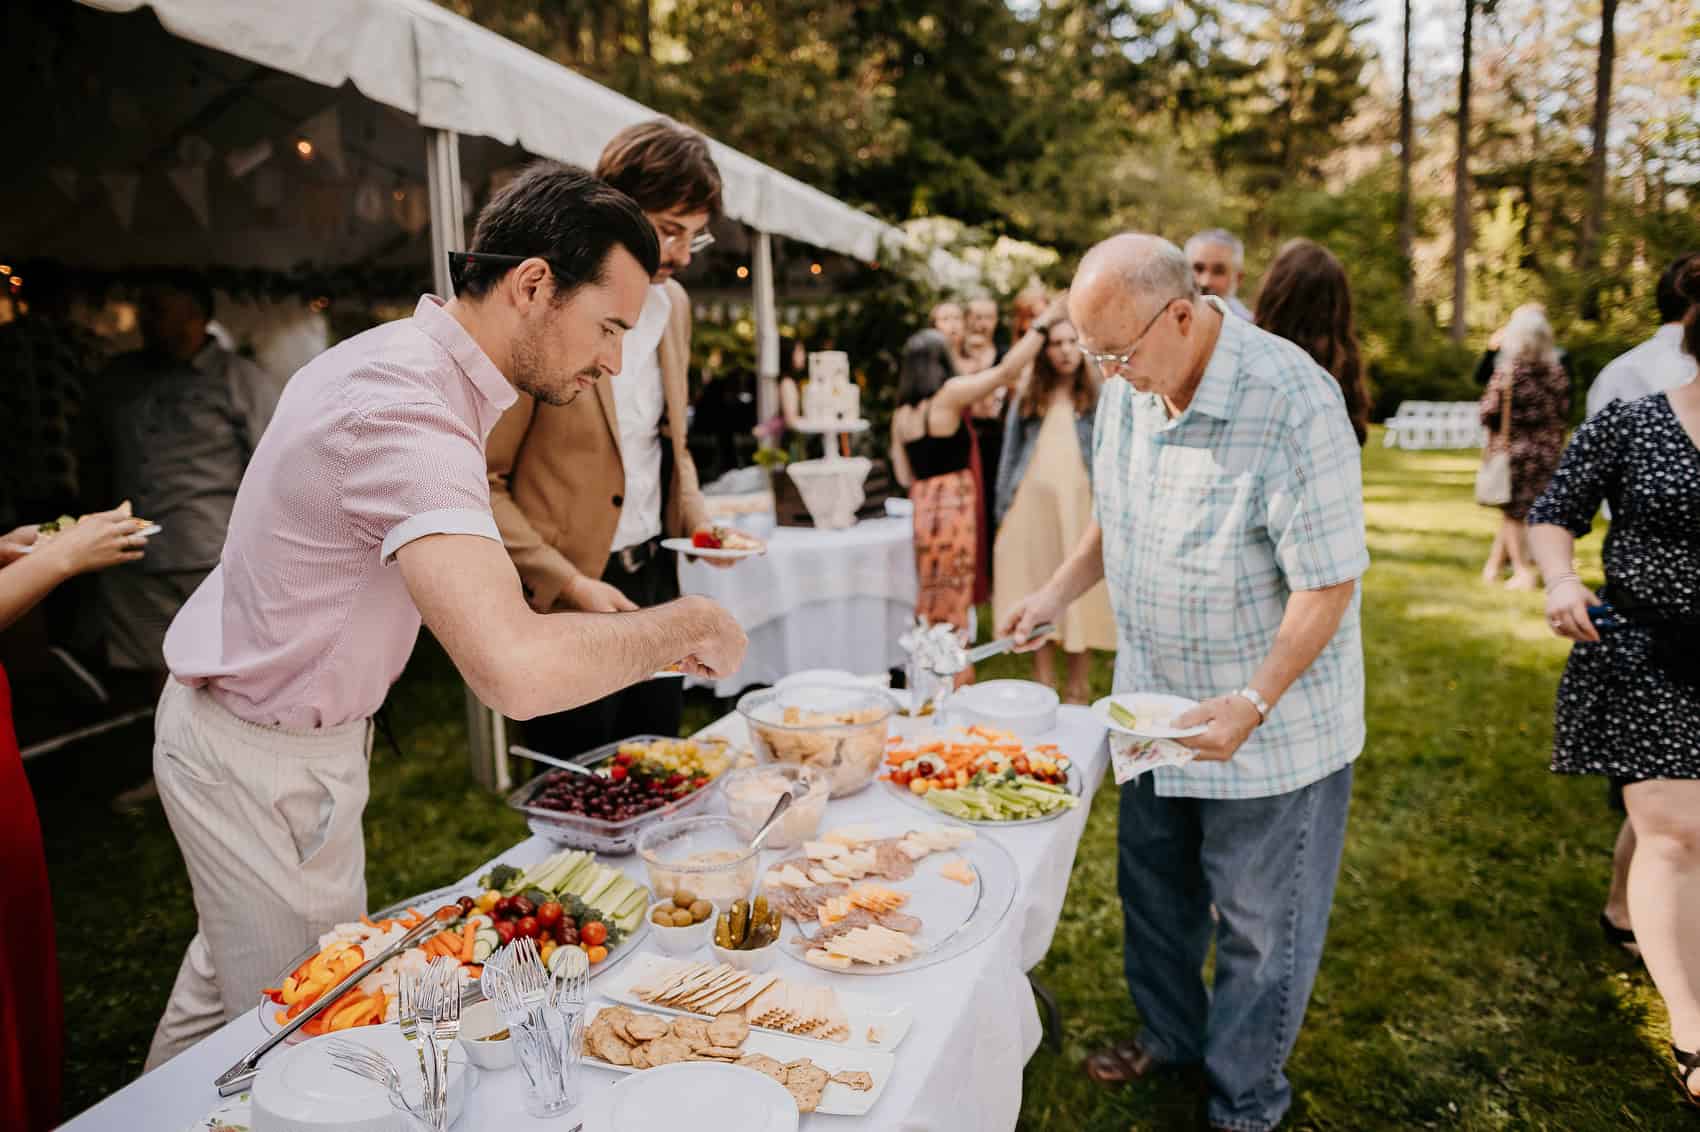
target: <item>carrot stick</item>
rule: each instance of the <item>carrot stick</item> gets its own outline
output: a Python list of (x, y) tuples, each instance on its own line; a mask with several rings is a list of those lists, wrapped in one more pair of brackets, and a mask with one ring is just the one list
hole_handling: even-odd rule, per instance
[(360, 918), (363, 924), (369, 927), (377, 928), (378, 926), (363, 912)]
[(460, 943), (460, 957), (464, 960), (471, 960), (473, 953), (477, 926), (469, 919), (464, 927)]

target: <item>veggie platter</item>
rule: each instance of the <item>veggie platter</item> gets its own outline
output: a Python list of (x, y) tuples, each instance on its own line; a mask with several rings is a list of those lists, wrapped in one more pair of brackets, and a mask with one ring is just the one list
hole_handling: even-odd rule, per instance
[(443, 889), (398, 908), (333, 926), (271, 986), (261, 991), (260, 1018), (268, 1032), (275, 1032), (363, 964), (431, 917), (441, 930), (425, 932), (419, 941), (383, 964), (306, 1023), (291, 1040), (396, 1020), (399, 979), (403, 973), (422, 971), (435, 957), (459, 960), (467, 997), (476, 998), (483, 962), (497, 949), (516, 938), (534, 938), (545, 963), (560, 949), (576, 946), (586, 954), (593, 978), (633, 952), (647, 929), (648, 889), (587, 851), (567, 850), (524, 870), (499, 863), (478, 879), (478, 890)]
[(1049, 743), (1028, 747), (1012, 734), (978, 725), (952, 731), (890, 740), (882, 778), (890, 789), (912, 804), (968, 824), (1005, 826), (1054, 820), (1079, 805), (1080, 778), (1070, 759)]

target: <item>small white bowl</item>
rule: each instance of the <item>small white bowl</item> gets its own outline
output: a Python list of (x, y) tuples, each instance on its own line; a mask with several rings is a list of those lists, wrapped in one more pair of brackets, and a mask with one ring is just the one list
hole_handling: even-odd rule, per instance
[(754, 973), (764, 972), (772, 966), (778, 954), (778, 940), (759, 949), (749, 950), (727, 949), (712, 943), (712, 950), (718, 960), (738, 969)]
[(508, 1029), (509, 1025), (492, 1003), (485, 1001), (465, 1008), (462, 1013), (459, 1039), (472, 1063), (482, 1069), (496, 1070), (508, 1068), (516, 1064), (511, 1036), (489, 1041), (488, 1036)]
[[(704, 920), (686, 927), (663, 927), (651, 920), (649, 926), (651, 935), (656, 941), (658, 948), (665, 954), (676, 957), (685, 955), (698, 951), (712, 939), (717, 910)], [(671, 899), (653, 903), (647, 914), (652, 914), (656, 907), (675, 907)]]

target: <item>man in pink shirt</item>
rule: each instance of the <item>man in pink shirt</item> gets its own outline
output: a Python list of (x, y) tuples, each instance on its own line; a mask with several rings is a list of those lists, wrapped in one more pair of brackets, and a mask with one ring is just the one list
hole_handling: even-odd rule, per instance
[(166, 634), (165, 657), (172, 674), (156, 716), (155, 776), (194, 888), (198, 925), (149, 1053), (149, 1069), (254, 1005), (265, 982), (330, 927), (366, 911), (361, 817), (366, 798), (371, 718), (406, 663), (423, 619), (484, 703), (519, 720), (593, 701), (675, 662), (699, 674), (730, 673), (741, 663), (745, 636), (724, 610), (701, 597), (619, 614), (538, 614), (529, 607), (490, 510), (484, 448), (489, 431), (519, 390), (548, 404), (564, 404), (621, 368), (621, 338), (637, 321), (660, 254), (653, 228), (633, 201), (580, 169), (543, 163), (514, 180), (483, 210), (460, 270), (458, 299), (421, 298), (414, 316), (373, 329), (322, 354), (292, 378), (241, 483), (220, 563), (191, 597)]

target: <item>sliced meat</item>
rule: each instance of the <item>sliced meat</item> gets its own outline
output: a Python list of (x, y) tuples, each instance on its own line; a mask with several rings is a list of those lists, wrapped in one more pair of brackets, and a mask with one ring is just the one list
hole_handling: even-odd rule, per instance
[(912, 915), (894, 911), (879, 914), (874, 917), (875, 922), (884, 927), (913, 936), (918, 934), (922, 929), (922, 920)]
[(885, 839), (871, 844), (875, 854), (876, 864), (872, 874), (891, 881), (902, 881), (912, 876), (915, 870), (915, 864), (900, 848), (900, 839)]
[(817, 921), (819, 908), (828, 900), (849, 890), (848, 884), (816, 885), (805, 889), (771, 888), (764, 890), (770, 907), (777, 908), (784, 915), (800, 923), (809, 924)]

